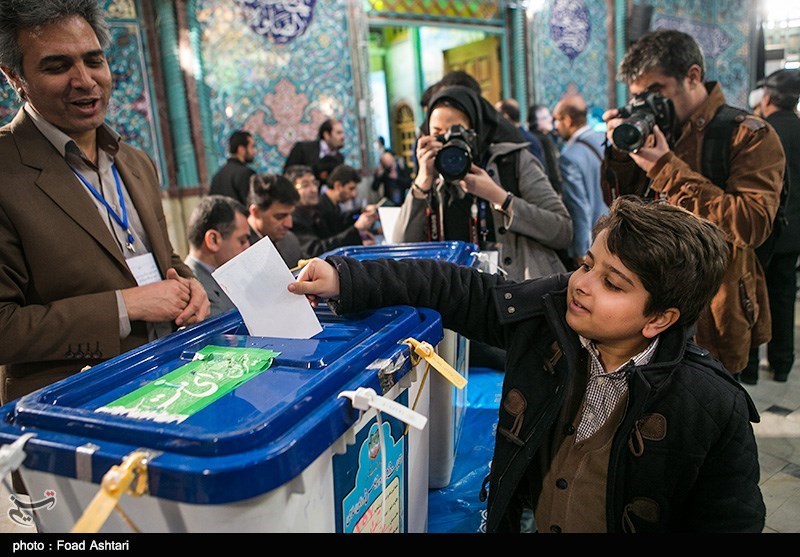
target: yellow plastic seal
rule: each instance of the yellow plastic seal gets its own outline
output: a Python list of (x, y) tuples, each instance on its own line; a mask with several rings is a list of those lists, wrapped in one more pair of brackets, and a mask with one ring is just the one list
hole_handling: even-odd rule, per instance
[(116, 508), (121, 512), (117, 505), (123, 494), (128, 493), (136, 496), (140, 496), (147, 493), (147, 470), (146, 465), (149, 455), (142, 451), (136, 451), (126, 456), (121, 465), (116, 465), (109, 469), (103, 477), (100, 490), (95, 496), (73, 528), (71, 533), (96, 533), (102, 528), (111, 513)]
[[(429, 365), (435, 369), (449, 382), (459, 389), (463, 389), (467, 383), (467, 379), (462, 376), (440, 356), (436, 352), (433, 346), (429, 343), (425, 341), (421, 342), (413, 338), (408, 338), (402, 342), (410, 345), (413, 354), (420, 358), (424, 359)], [(415, 365), (417, 363), (412, 360)]]

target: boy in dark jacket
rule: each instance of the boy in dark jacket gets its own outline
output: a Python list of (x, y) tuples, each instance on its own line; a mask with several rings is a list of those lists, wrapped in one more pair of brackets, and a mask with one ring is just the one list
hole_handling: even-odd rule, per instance
[(532, 508), (538, 532), (761, 532), (766, 513), (760, 489), (757, 449), (751, 423), (760, 419), (746, 391), (732, 379), (722, 365), (691, 341), (695, 321), (719, 288), (729, 257), (729, 249), (719, 228), (677, 206), (660, 203), (646, 204), (623, 196), (595, 226), (594, 240), (583, 265), (570, 275), (559, 275), (516, 283), (469, 268), (431, 260), (379, 260), (362, 262), (340, 257), (311, 261), (288, 290), (308, 296), (313, 305), (325, 298), (337, 314), (389, 305), (427, 306), (441, 312), (444, 327), (507, 350), (507, 364), (489, 484), (487, 532), (519, 531), (522, 510)]

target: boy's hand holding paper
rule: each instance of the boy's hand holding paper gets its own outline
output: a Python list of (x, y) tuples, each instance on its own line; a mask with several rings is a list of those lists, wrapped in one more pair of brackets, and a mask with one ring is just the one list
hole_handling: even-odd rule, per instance
[(310, 338), (322, 330), (321, 326), (312, 308), (304, 298), (290, 293), (287, 288), (289, 284), (294, 282), (295, 278), (268, 237), (264, 237), (244, 251), (215, 270), (212, 275), (236, 306), (241, 315), (250, 335), (286, 338)]

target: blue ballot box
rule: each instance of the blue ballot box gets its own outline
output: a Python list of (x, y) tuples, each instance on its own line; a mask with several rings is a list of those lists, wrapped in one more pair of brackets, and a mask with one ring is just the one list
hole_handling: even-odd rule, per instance
[[(429, 471), (429, 482), (432, 489), (447, 487), (450, 481), (467, 402), (467, 387), (458, 390), (435, 372), (431, 378), (431, 408), (430, 437), (431, 457)], [(333, 255), (346, 256), (361, 260), (384, 259), (429, 258), (469, 266), (479, 266), (478, 249), (476, 245), (460, 241), (433, 242), (362, 246), (348, 246), (326, 252), (321, 258)], [(469, 361), (469, 339), (445, 329), (444, 337), (437, 349), (439, 355), (464, 377), (468, 379)]]
[(30, 513), (42, 532), (69, 532), (78, 521), (90, 518), (101, 482), (117, 477), (108, 470), (144, 453), (131, 485), (140, 496), (124, 495), (103, 524), (101, 532), (426, 532), (429, 446), (427, 426), (418, 430), (371, 406), (359, 411), (341, 393), (374, 393), (374, 401), (394, 401), (427, 416), (430, 408), (426, 392), (419, 389), (422, 366), (411, 363), (409, 337), (437, 346), (443, 336), (440, 315), (428, 310), (397, 306), (337, 318), (326, 307), (315, 310), (323, 330), (308, 341), (250, 336), (236, 309), (122, 355), (0, 407), (0, 443), (7, 445), (32, 433), (24, 445), (25, 460), (19, 470), (32, 502), (45, 499), (49, 504), (18, 509), (20, 513)]

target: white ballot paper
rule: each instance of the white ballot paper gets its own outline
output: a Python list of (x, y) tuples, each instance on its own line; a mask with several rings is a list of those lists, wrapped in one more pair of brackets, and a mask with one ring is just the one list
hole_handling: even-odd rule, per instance
[(391, 244), (393, 243), (392, 239), (393, 233), (400, 211), (400, 207), (379, 207), (377, 210), (378, 212), (385, 244)]
[(268, 236), (264, 237), (244, 251), (215, 270), (212, 275), (238, 309), (251, 336), (308, 339), (322, 330), (320, 323), (307, 299), (303, 296), (291, 293), (286, 289), (295, 279)]

